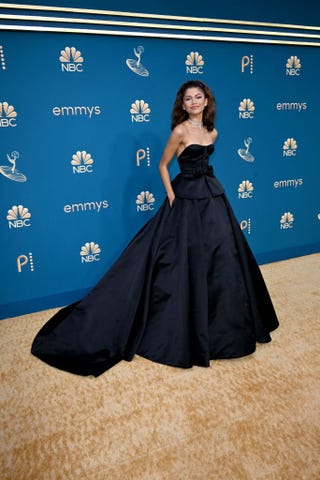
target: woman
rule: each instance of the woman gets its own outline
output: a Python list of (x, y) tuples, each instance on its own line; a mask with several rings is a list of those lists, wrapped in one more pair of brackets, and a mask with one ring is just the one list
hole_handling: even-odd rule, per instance
[[(214, 128), (215, 102), (210, 89), (200, 81), (190, 81), (183, 84), (178, 91), (172, 114), (172, 132), (160, 161), (159, 170), (168, 197), (157, 213), (137, 234), (115, 263), (85, 299), (61, 310), (39, 331), (32, 345), (32, 353), (51, 365), (77, 374), (97, 376), (123, 359), (130, 361), (137, 354), (159, 363), (186, 368), (196, 365), (208, 367), (211, 359), (240, 357), (254, 352), (257, 342), (267, 342), (271, 340), (269, 332), (277, 328), (278, 322), (266, 287), (258, 266), (236, 220), (222, 187), (214, 175), (212, 166), (208, 164), (209, 156), (213, 153), (217, 132)], [(182, 172), (171, 182), (167, 167), (175, 154)]]

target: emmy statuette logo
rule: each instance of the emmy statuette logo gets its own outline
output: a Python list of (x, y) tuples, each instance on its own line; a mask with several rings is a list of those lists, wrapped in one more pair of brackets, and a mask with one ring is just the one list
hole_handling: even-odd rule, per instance
[(253, 74), (253, 54), (249, 54), (251, 55), (246, 55), (241, 58), (241, 72), (243, 73), (247, 71), (251, 74)]
[(84, 263), (91, 263), (93, 262), (100, 261), (100, 256), (101, 250), (99, 246), (99, 245), (94, 242), (87, 242), (81, 247), (80, 256), (82, 265)]
[(243, 199), (252, 198), (253, 196), (253, 192), (254, 188), (252, 183), (248, 180), (244, 180), (239, 184), (238, 191), (238, 197), (239, 199)]
[(16, 120), (17, 116), (17, 112), (15, 111), (14, 106), (11, 105), (10, 106), (8, 102), (4, 101), (5, 102), (0, 102), (0, 127), (4, 128), (9, 127), (16, 127), (17, 125)]
[(239, 112), (239, 119), (253, 119), (254, 117), (255, 106), (253, 101), (249, 98), (244, 98), (240, 103), (238, 108)]
[(250, 137), (248, 137), (248, 138), (244, 140), (245, 149), (241, 148), (238, 149), (237, 152), (240, 157), (244, 160), (248, 162), (253, 162), (255, 159), (253, 155), (249, 152), (249, 148), (252, 142), (252, 138)]
[(133, 50), (135, 55), (138, 59), (129, 59), (131, 58), (126, 59), (126, 63), (127, 65), (130, 69), (132, 71), (138, 75), (145, 77), (149, 76), (149, 71), (142, 65), (141, 60), (141, 56), (144, 51), (144, 47), (143, 46), (139, 46)]
[(291, 57), (287, 59), (286, 68), (286, 75), (293, 76), (300, 76), (301, 64), (301, 63), (300, 59), (296, 56), (291, 56)]
[(21, 273), (23, 268), (25, 268), (29, 267), (30, 271), (33, 272), (34, 270), (34, 264), (32, 252), (28, 252), (30, 253), (28, 255), (24, 254), (19, 255), (16, 260), (17, 265), (17, 269), (19, 273)]
[(20, 156), (19, 152), (15, 151), (14, 151), (10, 154), (6, 154), (8, 160), (12, 165), (13, 166), (7, 165), (1, 165), (0, 168), (0, 173), (3, 175), (7, 178), (14, 181), (21, 182), (25, 182), (28, 178), (16, 168), (16, 161), (19, 157)]
[(8, 213), (7, 217), (9, 229), (14, 228), (30, 227), (31, 223), (30, 222), (31, 214), (28, 209), (28, 208), (23, 207), (22, 205), (18, 205), (18, 206), (15, 205), (10, 208), (7, 213)]
[(283, 148), (283, 156), (287, 157), (296, 156), (296, 152), (298, 147), (296, 140), (293, 138), (286, 138), (288, 139), (284, 141)]
[(92, 166), (94, 162), (92, 158), (90, 153), (88, 153), (85, 151), (77, 151), (72, 157), (71, 163), (72, 167), (73, 174), (75, 174), (92, 173), (93, 169)]
[(191, 74), (203, 74), (203, 70), (204, 62), (202, 55), (197, 52), (198, 51), (194, 52), (192, 50), (187, 56), (185, 61), (186, 69), (186, 73)]
[(292, 213), (290, 212), (286, 212), (281, 216), (280, 223), (280, 228), (281, 230), (285, 230), (293, 228), (294, 217)]
[(148, 122), (150, 121), (150, 116), (151, 110), (148, 104), (148, 103), (143, 100), (136, 100), (135, 102), (131, 104), (131, 106), (130, 110), (132, 123), (137, 122), (137, 123)]
[(146, 211), (150, 211), (154, 210), (154, 206), (155, 200), (153, 194), (148, 191), (141, 191), (137, 196), (136, 203), (136, 207), (138, 212), (141, 211), (145, 212)]
[(141, 148), (136, 151), (136, 166), (139, 167), (141, 166), (141, 162), (146, 163), (146, 164), (149, 168), (151, 164), (150, 155), (150, 149), (149, 147), (145, 148), (146, 149)]
[(61, 63), (61, 68), (62, 72), (82, 72), (83, 70), (83, 64), (84, 60), (82, 56), (81, 57), (81, 52), (76, 49), (75, 47), (71, 47), (71, 48), (67, 46), (64, 50), (61, 50), (59, 59)]

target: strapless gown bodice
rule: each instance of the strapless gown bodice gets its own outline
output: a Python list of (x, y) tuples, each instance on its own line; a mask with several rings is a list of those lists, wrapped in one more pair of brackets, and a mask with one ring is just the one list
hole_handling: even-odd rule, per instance
[(214, 175), (214, 171), (212, 165), (209, 165), (209, 158), (214, 150), (214, 145), (209, 145), (191, 144), (186, 147), (178, 157), (178, 161), (180, 169), (180, 173), (176, 176), (172, 182), (172, 184), (176, 197), (181, 198), (199, 199), (202, 198), (215, 197), (223, 194), (224, 190), (222, 186)]
[(190, 144), (182, 151), (178, 158), (178, 162), (182, 173), (185, 169), (192, 168), (198, 169), (199, 168), (206, 168), (208, 165), (210, 155), (214, 152), (214, 145), (212, 144), (207, 145), (195, 144)]

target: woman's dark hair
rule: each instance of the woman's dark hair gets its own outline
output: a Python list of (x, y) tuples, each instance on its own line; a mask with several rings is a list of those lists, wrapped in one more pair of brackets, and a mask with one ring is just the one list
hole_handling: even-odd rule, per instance
[(192, 80), (186, 82), (182, 84), (177, 93), (171, 116), (171, 129), (173, 129), (179, 124), (188, 119), (188, 113), (182, 108), (183, 100), (186, 90), (190, 88), (198, 88), (202, 90), (204, 94), (208, 101), (207, 105), (203, 112), (203, 124), (207, 129), (208, 131), (212, 131), (214, 128), (214, 123), (216, 111), (215, 104), (215, 100), (214, 96), (212, 92), (208, 86), (202, 82), (197, 80)]

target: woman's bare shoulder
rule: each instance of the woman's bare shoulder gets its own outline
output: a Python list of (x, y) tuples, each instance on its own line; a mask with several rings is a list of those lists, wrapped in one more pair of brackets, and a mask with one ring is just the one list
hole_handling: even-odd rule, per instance
[(178, 124), (172, 131), (172, 134), (177, 137), (180, 137), (181, 139), (185, 136), (186, 132), (186, 127), (183, 121), (183, 123)]
[(218, 132), (215, 128), (209, 133), (211, 134), (212, 142), (214, 143), (218, 136)]

